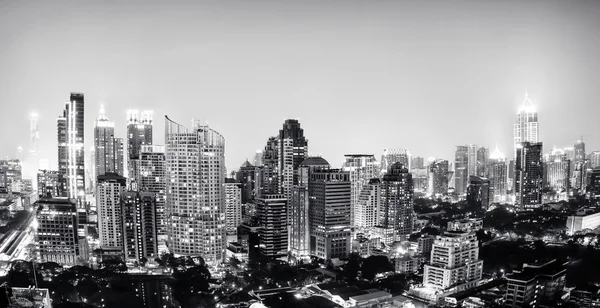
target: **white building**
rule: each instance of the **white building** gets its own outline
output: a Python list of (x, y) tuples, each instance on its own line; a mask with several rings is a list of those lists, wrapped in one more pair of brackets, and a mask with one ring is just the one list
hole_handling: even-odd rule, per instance
[(381, 182), (378, 178), (370, 179), (367, 184), (362, 186), (362, 190), (359, 195), (355, 210), (355, 226), (362, 228), (370, 228), (379, 225), (381, 216), (380, 212), (381, 206)]
[(479, 260), (479, 251), (477, 239), (475, 233), (456, 231), (449, 231), (437, 237), (434, 243), (431, 254), (430, 264), (426, 264), (424, 268), (424, 277), (423, 286), (444, 294), (459, 292), (476, 286), (482, 277), (483, 260)]
[(242, 213), (241, 206), (242, 208), (241, 197), (241, 184), (233, 179), (226, 179), (225, 188), (225, 210), (226, 232), (227, 235), (233, 235), (237, 234), (237, 227), (241, 224), (242, 218)]
[(126, 189), (126, 178), (113, 173), (98, 176), (98, 181), (96, 189), (96, 205), (98, 210), (99, 222), (99, 230), (100, 246), (103, 248), (114, 248), (122, 249), (123, 245), (122, 226), (122, 210), (120, 196)]
[(360, 212), (362, 209), (359, 204), (362, 192), (371, 179), (378, 176), (378, 167), (374, 155), (370, 154), (347, 154), (345, 157), (345, 161), (341, 169), (350, 173), (351, 189), (351, 206), (352, 222), (353, 226), (362, 226), (364, 216), (361, 216)]
[(567, 234), (571, 235), (583, 230), (588, 229), (594, 229), (600, 226), (600, 213), (596, 213), (587, 215), (569, 216), (566, 223), (567, 230)]
[(539, 129), (538, 114), (536, 108), (529, 99), (527, 92), (526, 94), (522, 106), (518, 109), (516, 121), (514, 125), (514, 140), (515, 150), (516, 152), (517, 145), (523, 142), (528, 142), (535, 143), (539, 142)]

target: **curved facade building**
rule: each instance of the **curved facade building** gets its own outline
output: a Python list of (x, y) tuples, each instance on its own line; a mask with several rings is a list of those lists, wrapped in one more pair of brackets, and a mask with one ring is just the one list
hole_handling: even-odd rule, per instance
[(224, 184), (225, 167), (224, 162), (224, 147), (225, 141), (222, 135), (206, 126), (195, 123), (193, 128), (189, 129), (165, 117), (165, 148), (167, 195), (167, 230), (170, 250), (176, 255), (195, 256), (201, 256), (208, 264), (217, 264), (223, 261), (226, 246), (225, 231)]

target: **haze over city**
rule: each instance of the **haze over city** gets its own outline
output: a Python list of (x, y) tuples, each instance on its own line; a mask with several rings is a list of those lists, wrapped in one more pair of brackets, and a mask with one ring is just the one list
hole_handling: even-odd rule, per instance
[(192, 118), (203, 120), (226, 137), (226, 167), (232, 171), (263, 146), (269, 136), (276, 135), (285, 118), (298, 118), (310, 143), (309, 154), (325, 156), (334, 166), (340, 166), (344, 154), (360, 152), (380, 155), (383, 148), (407, 148), (416, 156), (452, 159), (456, 145), (471, 143), (493, 148), (497, 144), (506, 155), (512, 151), (512, 123), (526, 91), (540, 112), (540, 136), (545, 148), (570, 146), (583, 135), (589, 149), (600, 149), (600, 123), (595, 117), (600, 111), (600, 59), (600, 21), (597, 17), (599, 1), (479, 1), (387, 1), (365, 2), (318, 1), (298, 2), (260, 1), (189, 2), (131, 1), (126, 3), (38, 2), (3, 1), (0, 5), (0, 41), (4, 42), (0, 54), (0, 101), (3, 116), (1, 157), (14, 156), (17, 146), (27, 147), (27, 115), (34, 110), (40, 115), (40, 153), (56, 168), (56, 119), (71, 90), (86, 93), (86, 151), (92, 146), (93, 123), (103, 102), (108, 118), (116, 123), (116, 134), (124, 135), (127, 109), (153, 109), (156, 143), (163, 143), (163, 115), (187, 125)]

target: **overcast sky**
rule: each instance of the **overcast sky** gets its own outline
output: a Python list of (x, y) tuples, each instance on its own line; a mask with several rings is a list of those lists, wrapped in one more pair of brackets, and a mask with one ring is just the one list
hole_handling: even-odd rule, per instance
[(1, 141), (0, 156), (15, 156), (17, 145), (28, 146), (28, 112), (40, 113), (41, 153), (56, 167), (56, 120), (72, 90), (86, 93), (86, 150), (92, 146), (94, 121), (102, 101), (108, 117), (117, 123), (117, 136), (125, 137), (126, 109), (154, 109), (156, 144), (164, 141), (164, 114), (181, 123), (189, 123), (192, 118), (203, 119), (226, 138), (226, 164), (231, 171), (265, 145), (268, 137), (277, 134), (285, 118), (299, 118), (309, 142), (310, 155), (321, 155), (338, 167), (345, 153), (372, 153), (380, 157), (383, 148), (407, 148), (416, 156), (452, 158), (455, 145), (470, 143), (494, 147), (497, 143), (506, 155), (512, 151), (512, 130), (516, 111), (527, 91), (540, 112), (540, 136), (546, 150), (571, 145), (583, 134), (589, 151), (600, 149), (600, 1), (365, 1), (246, 1), (129, 1), (127, 5), (117, 1), (0, 1), (0, 71)]

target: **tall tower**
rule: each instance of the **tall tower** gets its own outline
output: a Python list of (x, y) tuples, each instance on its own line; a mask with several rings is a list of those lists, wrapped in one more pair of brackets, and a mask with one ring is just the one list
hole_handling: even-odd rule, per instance
[(407, 240), (408, 236), (412, 233), (413, 227), (413, 206), (414, 188), (411, 173), (399, 161), (389, 166), (387, 173), (384, 176), (382, 182), (381, 225), (385, 228), (394, 228), (394, 237), (396, 241)]
[(156, 223), (156, 203), (155, 194), (148, 192), (127, 191), (122, 193), (121, 197), (121, 201), (123, 233), (123, 245), (125, 260), (129, 263), (139, 262), (144, 258), (151, 260), (158, 257), (158, 249)]
[(537, 208), (542, 202), (543, 175), (542, 152), (542, 142), (537, 143), (523, 142), (517, 148), (515, 166), (515, 177), (514, 186), (516, 205), (522, 210)]
[(138, 167), (136, 180), (139, 191), (151, 193), (154, 195), (156, 203), (155, 207), (156, 225), (158, 237), (161, 241), (166, 239), (166, 225), (167, 225), (165, 208), (166, 200), (166, 176), (165, 153), (165, 147), (161, 145), (145, 145), (141, 147)]
[(294, 119), (289, 119), (284, 122), (283, 127), (279, 133), (279, 172), (281, 193), (289, 200), (291, 200), (291, 188), (298, 183), (298, 176), (297, 169), (300, 164), (308, 156), (308, 141), (304, 136), (303, 131), (298, 120)]
[(488, 169), (487, 171), (488, 162), (490, 154), (489, 149), (488, 147), (480, 147), (477, 151), (477, 170), (476, 175), (482, 177), (487, 177), (488, 175)]
[(469, 146), (456, 146), (455, 156), (454, 169), (454, 175), (455, 181), (454, 185), (455, 191), (459, 196), (466, 194), (466, 190), (468, 181), (469, 169)]
[[(58, 137), (58, 163), (61, 185), (61, 191), (62, 195), (72, 198), (76, 198), (82, 201), (85, 195), (85, 180), (84, 157), (84, 93), (71, 92), (69, 101), (65, 103), (65, 108), (62, 115), (57, 119)], [(84, 206), (83, 202), (78, 202), (78, 208)]]
[(507, 202), (507, 192), (509, 187), (507, 182), (508, 174), (508, 167), (505, 156), (504, 156), (497, 146), (494, 151), (490, 155), (487, 168), (488, 172), (488, 176), (490, 181), (490, 192), (491, 198), (493, 202)]
[(128, 173), (127, 178), (136, 180), (137, 176), (136, 174), (137, 168), (137, 161), (139, 157), (142, 145), (151, 145), (153, 142), (153, 112), (150, 110), (141, 111), (141, 118), (138, 110), (128, 110), (127, 115), (128, 122), (127, 123), (127, 167)]
[(349, 172), (350, 176), (351, 185), (351, 221), (353, 226), (357, 226), (358, 222), (355, 218), (359, 215), (358, 203), (359, 197), (363, 188), (372, 178), (377, 177), (375, 165), (376, 160), (373, 154), (347, 154), (345, 157), (345, 161), (342, 167), (342, 170)]
[(278, 194), (280, 189), (279, 154), (279, 142), (277, 137), (270, 137), (268, 140), (263, 152), (262, 165), (257, 172), (256, 187), (257, 185), (257, 196), (265, 194)]
[(379, 178), (372, 178), (362, 189), (357, 202), (357, 207), (355, 219), (355, 226), (365, 228), (371, 228), (379, 225), (381, 216), (380, 209), (381, 211), (381, 182)]
[(448, 184), (449, 164), (447, 160), (435, 160), (430, 163), (428, 170), (429, 181), (428, 190), (428, 195), (432, 196), (439, 195), (443, 195), (447, 194), (448, 190)]
[(516, 121), (514, 125), (514, 138), (515, 154), (518, 147), (522, 142), (526, 142), (535, 143), (539, 142), (539, 126), (537, 109), (530, 100), (527, 93), (525, 93), (525, 98), (522, 105), (518, 109)]
[(109, 121), (105, 114), (104, 106), (102, 104), (95, 124), (94, 133), (95, 177), (109, 173), (116, 173), (123, 176), (123, 152), (122, 139), (114, 137), (114, 122)]
[(114, 173), (107, 173), (109, 174), (99, 175), (98, 179), (96, 195), (96, 204), (98, 209), (99, 223), (99, 228), (100, 246), (104, 249), (108, 249), (120, 251), (123, 249), (122, 216), (121, 195), (126, 189), (126, 178)]
[(225, 221), (224, 184), (225, 166), (224, 162), (225, 140), (223, 136), (207, 126), (196, 122), (193, 128), (189, 129), (165, 117), (165, 147), (167, 195), (167, 207), (168, 219), (167, 230), (171, 251), (175, 254), (189, 256), (201, 256), (210, 264), (219, 264), (224, 261), (225, 253)]
[(225, 200), (225, 209), (226, 231), (226, 235), (237, 235), (237, 227), (241, 224), (242, 218), (242, 184), (231, 178), (226, 178), (224, 186)]
[(37, 160), (38, 152), (39, 134), (38, 119), (38, 115), (35, 113), (31, 113), (29, 117), (30, 121), (30, 141), (29, 156), (34, 159)]

